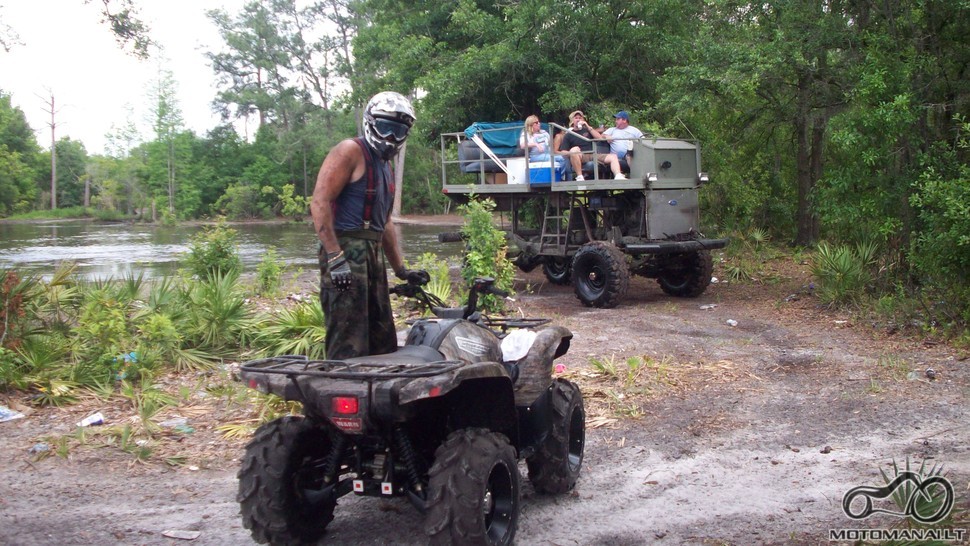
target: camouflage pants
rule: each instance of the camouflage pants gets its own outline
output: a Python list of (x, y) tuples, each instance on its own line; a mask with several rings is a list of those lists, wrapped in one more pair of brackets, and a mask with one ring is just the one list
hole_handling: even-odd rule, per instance
[(344, 236), (339, 236), (338, 240), (353, 274), (352, 286), (348, 290), (341, 291), (334, 288), (327, 269), (325, 253), (320, 255), (321, 285), (320, 298), (326, 324), (326, 358), (335, 360), (394, 352), (397, 347), (397, 337), (390, 304), (386, 268), (380, 241)]

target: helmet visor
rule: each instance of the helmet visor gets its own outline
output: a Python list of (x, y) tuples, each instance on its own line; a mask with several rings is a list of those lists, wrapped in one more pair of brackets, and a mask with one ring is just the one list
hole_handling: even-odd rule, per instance
[(401, 122), (386, 118), (374, 117), (372, 127), (377, 136), (383, 139), (398, 142), (403, 142), (407, 137), (410, 130), (410, 126)]

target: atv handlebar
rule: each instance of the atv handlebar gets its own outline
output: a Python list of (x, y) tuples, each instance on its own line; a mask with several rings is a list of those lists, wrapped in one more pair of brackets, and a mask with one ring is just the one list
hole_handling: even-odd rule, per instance
[(435, 315), (441, 318), (459, 318), (468, 319), (477, 314), (478, 294), (488, 294), (503, 298), (508, 297), (509, 293), (494, 286), (495, 279), (491, 277), (480, 277), (473, 280), (469, 288), (468, 304), (462, 308), (447, 308), (441, 299), (423, 289), (421, 285), (415, 284), (409, 282), (396, 285), (390, 288), (390, 293), (396, 295), (415, 298), (426, 305)]
[(504, 298), (509, 296), (508, 292), (500, 289), (494, 285), (495, 279), (491, 277), (481, 277), (475, 279), (472, 284), (472, 290), (482, 294), (489, 294)]

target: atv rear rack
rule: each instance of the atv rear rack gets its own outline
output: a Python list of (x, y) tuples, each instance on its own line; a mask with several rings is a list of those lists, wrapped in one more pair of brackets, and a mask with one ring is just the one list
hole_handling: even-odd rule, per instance
[(382, 358), (386, 361), (370, 361), (365, 357), (349, 360), (312, 360), (300, 355), (285, 355), (255, 360), (243, 363), (240, 368), (240, 372), (275, 374), (290, 376), (311, 376), (341, 379), (366, 379), (409, 378), (427, 377), (450, 372), (462, 365), (461, 361), (445, 360), (430, 362), (386, 362), (388, 355), (377, 355), (371, 358)]

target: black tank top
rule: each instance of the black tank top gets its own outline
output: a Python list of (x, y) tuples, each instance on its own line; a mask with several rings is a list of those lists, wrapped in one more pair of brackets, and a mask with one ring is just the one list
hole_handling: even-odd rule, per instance
[(351, 231), (365, 228), (365, 210), (367, 202), (367, 195), (368, 180), (373, 177), (374, 194), (371, 204), (369, 229), (383, 232), (393, 204), (395, 184), (387, 161), (381, 160), (370, 148), (361, 137), (353, 139), (360, 147), (364, 156), (366, 170), (362, 177), (348, 184), (339, 195), (333, 206), (334, 228), (338, 231)]

